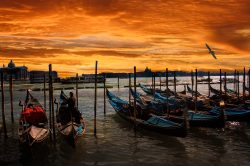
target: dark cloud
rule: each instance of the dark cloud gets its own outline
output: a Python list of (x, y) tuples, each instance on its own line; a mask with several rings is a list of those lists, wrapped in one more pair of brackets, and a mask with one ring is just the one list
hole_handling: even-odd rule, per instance
[(20, 58), (30, 58), (41, 57), (43, 58), (56, 56), (58, 54), (65, 54), (69, 52), (62, 49), (57, 49), (39, 48), (30, 48), (28, 47), (21, 49), (16, 48), (0, 47), (0, 53), (2, 57), (9, 58), (13, 58), (17, 57)]

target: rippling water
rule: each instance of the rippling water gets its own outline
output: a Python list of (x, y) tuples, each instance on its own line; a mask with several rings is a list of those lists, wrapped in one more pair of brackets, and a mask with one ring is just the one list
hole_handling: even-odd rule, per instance
[[(31, 151), (25, 150), (19, 147), (17, 132), (17, 123), (21, 109), (18, 105), (19, 98), (23, 100), (26, 92), (20, 91), (14, 91), (14, 107), (15, 123), (11, 125), (10, 118), (10, 109), (8, 92), (6, 95), (6, 118), (9, 138), (3, 139), (3, 133), (1, 133), (0, 146), (0, 163), (7, 165), (101, 165), (197, 165), (248, 165), (250, 161), (250, 128), (248, 124), (243, 124), (234, 128), (217, 129), (197, 128), (191, 128), (186, 138), (176, 138), (146, 131), (139, 131), (135, 133), (132, 126), (115, 114), (113, 108), (107, 103), (107, 113), (104, 117), (103, 110), (103, 89), (98, 89), (97, 126), (97, 138), (93, 136), (94, 94), (94, 89), (79, 89), (79, 108), (86, 120), (87, 124), (87, 131), (85, 136), (79, 139), (75, 149), (71, 147), (58, 135), (56, 146), (49, 144), (35, 148)], [(109, 89), (124, 99), (128, 98), (128, 88), (113, 88)], [(31, 93), (43, 103), (43, 91), (35, 91)], [(207, 93), (207, 85), (199, 85), (199, 90), (203, 93)], [(116, 79), (108, 79), (108, 85), (116, 86)], [(127, 79), (120, 79), (120, 87), (127, 85)], [(152, 80), (142, 78), (137, 81), (140, 82), (148, 83)], [(55, 91), (55, 96), (57, 99), (61, 91)], [(189, 81), (186, 77), (178, 78), (182, 81)], [(177, 90), (183, 90), (183, 86), (178, 86)], [(67, 95), (70, 90), (65, 90)]]

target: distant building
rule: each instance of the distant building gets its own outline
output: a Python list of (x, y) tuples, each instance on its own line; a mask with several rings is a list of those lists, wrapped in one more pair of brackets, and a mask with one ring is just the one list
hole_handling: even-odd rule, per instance
[(0, 71), (3, 71), (4, 75), (4, 81), (9, 80), (9, 77), (12, 75), (13, 80), (28, 80), (29, 76), (28, 69), (26, 66), (22, 66), (16, 67), (15, 63), (11, 60), (6, 68), (3, 64), (3, 68), (0, 68)]
[[(40, 83), (44, 82), (44, 76), (45, 74), (46, 82), (48, 82), (49, 78), (49, 72), (47, 71), (41, 71), (33, 70), (35, 71), (30, 71), (30, 83)], [(58, 82), (58, 75), (56, 71), (52, 71), (52, 79), (54, 82)]]
[(147, 66), (143, 72), (137, 72), (136, 75), (138, 77), (152, 77), (152, 73), (151, 68), (150, 70)]

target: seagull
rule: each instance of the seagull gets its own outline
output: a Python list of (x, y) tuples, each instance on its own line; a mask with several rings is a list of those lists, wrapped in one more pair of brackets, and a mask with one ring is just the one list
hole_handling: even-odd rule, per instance
[(212, 55), (214, 59), (217, 59), (216, 55), (215, 57), (215, 52), (209, 47), (207, 43), (205, 44), (207, 48), (208, 49), (210, 54)]

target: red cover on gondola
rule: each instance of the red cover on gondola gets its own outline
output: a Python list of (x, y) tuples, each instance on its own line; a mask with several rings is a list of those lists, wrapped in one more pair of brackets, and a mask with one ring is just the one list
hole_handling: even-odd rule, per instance
[(22, 115), (25, 121), (32, 125), (38, 125), (39, 123), (43, 123), (47, 121), (46, 114), (45, 116), (45, 112), (41, 107), (37, 106), (33, 106), (35, 107), (32, 107), (28, 108), (30, 107), (25, 108), (23, 112), (22, 111)]

